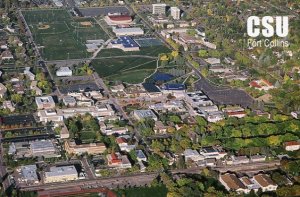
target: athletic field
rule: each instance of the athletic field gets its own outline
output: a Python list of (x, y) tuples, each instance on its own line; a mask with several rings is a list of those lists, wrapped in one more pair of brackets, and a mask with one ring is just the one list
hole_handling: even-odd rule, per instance
[(108, 37), (101, 27), (97, 24), (95, 20), (91, 18), (76, 18), (72, 17), (70, 13), (63, 9), (40, 9), (38, 10), (27, 10), (22, 12), (27, 23), (33, 35), (33, 38), (40, 48), (40, 52), (45, 60), (54, 60), (77, 59), (88, 57), (92, 55), (86, 51), (86, 45), (85, 47), (86, 40), (90, 40), (99, 39), (107, 40)]

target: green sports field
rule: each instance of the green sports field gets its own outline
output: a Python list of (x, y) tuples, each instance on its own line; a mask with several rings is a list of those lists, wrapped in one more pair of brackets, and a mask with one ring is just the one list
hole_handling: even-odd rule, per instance
[(40, 47), (40, 51), (45, 60), (53, 60), (76, 59), (85, 58), (90, 56), (91, 54), (87, 52), (85, 44), (87, 39), (102, 39), (106, 41), (109, 38), (99, 25), (91, 18), (76, 18), (72, 17), (68, 11), (61, 9), (40, 9), (36, 10), (27, 10), (22, 12), (29, 27), (33, 35), (34, 40)]
[(156, 65), (157, 60), (148, 58), (141, 57), (137, 58), (128, 56), (130, 57), (113, 58), (103, 59), (96, 59), (92, 61), (92, 65), (100, 76), (108, 80), (113, 80), (111, 81), (120, 80), (129, 83), (139, 83), (143, 81), (143, 79), (147, 77), (155, 71)]
[[(92, 65), (100, 76), (112, 81), (120, 80), (129, 83), (141, 83), (146, 78), (154, 72), (157, 65), (158, 55), (162, 53), (168, 53), (171, 51), (167, 47), (162, 45), (162, 46), (141, 47), (139, 51), (125, 52), (120, 49), (113, 48), (109, 48), (101, 50), (97, 57), (98, 58), (104, 58), (102, 59), (96, 59), (92, 61)], [(131, 57), (131, 55), (138, 55), (138, 57)]]

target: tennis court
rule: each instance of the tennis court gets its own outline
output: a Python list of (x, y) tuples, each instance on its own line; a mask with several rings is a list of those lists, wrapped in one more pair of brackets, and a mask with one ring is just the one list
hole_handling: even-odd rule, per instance
[(159, 46), (163, 45), (162, 41), (158, 40), (160, 39), (154, 38), (137, 38), (133, 40), (141, 47), (148, 47), (155, 46)]

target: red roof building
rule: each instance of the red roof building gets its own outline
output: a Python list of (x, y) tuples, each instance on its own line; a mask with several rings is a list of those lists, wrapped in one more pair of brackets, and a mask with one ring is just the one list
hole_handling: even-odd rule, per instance
[(106, 23), (111, 26), (122, 25), (127, 25), (132, 24), (133, 21), (131, 16), (127, 15), (109, 15), (111, 16), (106, 16), (105, 19)]

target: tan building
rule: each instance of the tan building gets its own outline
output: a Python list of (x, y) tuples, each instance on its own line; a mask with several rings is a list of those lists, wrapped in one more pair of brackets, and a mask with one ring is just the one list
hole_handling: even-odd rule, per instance
[(67, 140), (65, 143), (65, 149), (68, 153), (69, 154), (75, 154), (80, 155), (84, 153), (93, 154), (99, 154), (103, 153), (106, 149), (105, 145), (102, 143), (96, 143), (84, 144), (78, 145), (73, 141)]

